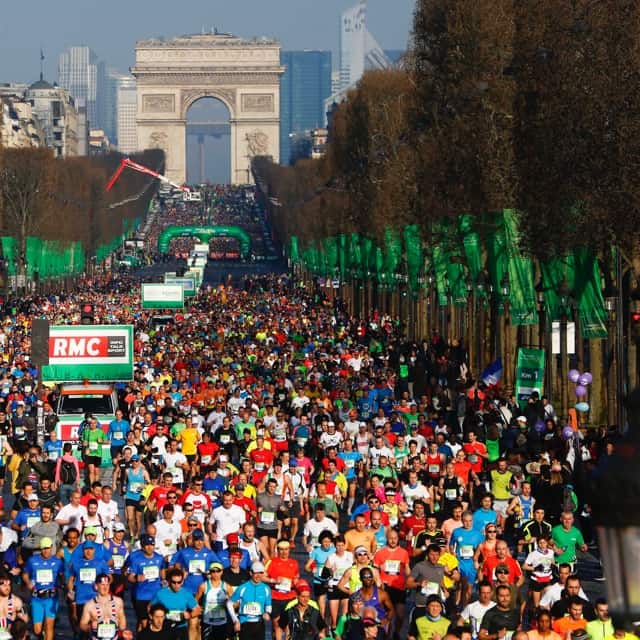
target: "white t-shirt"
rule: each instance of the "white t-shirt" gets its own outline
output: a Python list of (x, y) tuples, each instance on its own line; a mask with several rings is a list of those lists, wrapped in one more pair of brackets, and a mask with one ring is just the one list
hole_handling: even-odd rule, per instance
[(372, 467), (377, 467), (381, 455), (386, 455), (389, 461), (393, 458), (393, 451), (387, 446), (383, 445), (381, 448), (373, 447), (369, 448), (369, 454), (371, 461)]
[[(172, 556), (177, 550), (177, 545), (182, 533), (181, 524), (174, 518), (171, 523), (163, 519), (155, 523), (156, 530), (155, 543), (155, 551), (164, 557)], [(166, 544), (166, 541), (170, 541), (170, 544)]]
[(113, 532), (113, 525), (118, 519), (119, 512), (117, 503), (113, 500), (106, 502), (102, 500), (98, 500), (98, 507), (97, 512), (100, 516), (102, 518), (103, 526), (109, 530), (111, 535)]
[(345, 572), (354, 565), (354, 557), (351, 551), (345, 551), (341, 557), (335, 553), (331, 554), (327, 559), (326, 565), (333, 570), (333, 574), (330, 583), (333, 586), (337, 585)]
[(411, 487), (407, 484), (403, 485), (402, 492), (404, 498), (407, 503), (410, 509), (413, 509), (413, 504), (415, 500), (420, 499), (426, 500), (430, 495), (426, 487), (422, 483), (418, 482), (415, 487)]
[(182, 484), (184, 481), (184, 474), (183, 469), (180, 465), (187, 464), (187, 458), (183, 453), (179, 452), (167, 453), (164, 458), (164, 460), (166, 467), (166, 471), (172, 474), (174, 484)]
[(82, 505), (75, 506), (70, 503), (70, 504), (64, 506), (58, 513), (56, 517), (56, 522), (59, 522), (69, 520), (69, 524), (63, 525), (63, 532), (66, 532), (70, 528), (76, 528), (80, 531), (82, 529), (81, 518), (87, 518), (87, 509)]
[(246, 522), (246, 517), (245, 510), (238, 505), (233, 504), (230, 508), (226, 508), (222, 505), (214, 509), (210, 517), (210, 522), (215, 525), (216, 531), (216, 540), (222, 542), (224, 548), (227, 548), (226, 537), (229, 533), (237, 533), (242, 525)]
[(474, 601), (466, 606), (461, 615), (462, 618), (469, 623), (472, 629), (472, 635), (474, 638), (478, 638), (481, 623), (484, 616), (487, 611), (495, 606), (496, 602), (490, 601), (488, 605), (483, 605), (478, 601)]
[(331, 532), (334, 536), (338, 534), (338, 528), (335, 522), (329, 518), (325, 517), (322, 521), (318, 521), (314, 518), (310, 519), (305, 525), (305, 526), (302, 534), (308, 538), (308, 543), (315, 547), (319, 545), (318, 537), (322, 531), (327, 530)]

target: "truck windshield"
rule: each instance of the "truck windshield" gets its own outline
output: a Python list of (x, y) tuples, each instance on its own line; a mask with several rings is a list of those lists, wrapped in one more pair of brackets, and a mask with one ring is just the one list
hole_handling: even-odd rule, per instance
[(84, 413), (112, 415), (116, 410), (113, 405), (111, 395), (91, 394), (71, 394), (61, 396), (60, 401), (58, 415), (73, 414), (86, 414)]

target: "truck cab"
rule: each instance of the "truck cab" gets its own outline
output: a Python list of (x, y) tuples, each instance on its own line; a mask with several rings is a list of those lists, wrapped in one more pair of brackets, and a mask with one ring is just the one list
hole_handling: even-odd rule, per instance
[[(65, 383), (61, 385), (56, 412), (59, 419), (56, 429), (58, 438), (64, 442), (79, 443), (78, 429), (86, 414), (91, 414), (97, 419), (99, 424), (105, 432), (110, 422), (115, 419), (115, 412), (118, 407), (117, 393), (113, 384), (109, 383), (90, 383)], [(104, 446), (103, 450), (108, 458), (109, 448)]]

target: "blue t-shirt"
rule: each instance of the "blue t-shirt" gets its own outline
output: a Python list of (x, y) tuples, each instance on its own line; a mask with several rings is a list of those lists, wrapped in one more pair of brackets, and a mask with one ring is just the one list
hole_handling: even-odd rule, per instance
[(54, 441), (56, 442), (48, 441), (44, 442), (44, 449), (47, 454), (48, 461), (55, 462), (62, 456), (62, 452), (63, 442), (59, 440)]
[(339, 453), (337, 457), (341, 458), (344, 461), (346, 469), (345, 477), (348, 479), (352, 479), (356, 478), (356, 474), (355, 469), (358, 463), (362, 458), (361, 454), (357, 451), (345, 452), (344, 451)]
[(182, 615), (184, 611), (189, 611), (195, 608), (197, 604), (193, 594), (185, 588), (180, 588), (177, 592), (172, 590), (169, 586), (159, 590), (153, 597), (151, 604), (161, 603), (167, 610), (166, 617), (168, 621), (178, 627), (183, 627), (187, 625), (187, 622)]
[(26, 529), (19, 532), (20, 538), (23, 539), (31, 527), (37, 522), (41, 521), (41, 514), (40, 509), (32, 509), (27, 508), (19, 510), (14, 520), (14, 523), (19, 526), (26, 526)]
[(146, 576), (144, 581), (135, 583), (135, 599), (149, 602), (161, 587), (161, 570), (165, 568), (165, 559), (159, 554), (154, 552), (150, 558), (141, 551), (137, 551), (129, 557), (129, 570), (131, 574)]
[(126, 437), (130, 430), (130, 424), (128, 421), (123, 419), (124, 420), (114, 420), (110, 422), (107, 435), (109, 440), (110, 440), (111, 446), (123, 446), (126, 442)]
[(109, 574), (109, 567), (105, 562), (96, 559), (88, 560), (83, 558), (77, 562), (72, 560), (71, 574), (74, 578), (74, 585), (76, 593), (76, 604), (84, 604), (90, 600), (95, 596), (95, 580), (99, 574)]
[(331, 554), (335, 552), (335, 548), (332, 543), (327, 550), (321, 546), (315, 547), (310, 554), (310, 559), (314, 561), (315, 565), (313, 577), (315, 583), (321, 583), (320, 575), (325, 565), (326, 561)]
[[(251, 564), (251, 558), (247, 549), (239, 549), (242, 553), (242, 558), (240, 564), (240, 568), (249, 571)], [(229, 549), (227, 548), (218, 552), (218, 556), (220, 561), (223, 565), (226, 568), (230, 567)]]
[(57, 587), (57, 579), (59, 574), (63, 572), (63, 562), (56, 555), (45, 560), (40, 554), (35, 554), (30, 557), (25, 566), (24, 571), (29, 577), (33, 584), (36, 590), (49, 590)]
[[(101, 544), (95, 543), (95, 552), (94, 559), (102, 561), (105, 563), (109, 562), (111, 558), (111, 552)], [(71, 555), (71, 562), (72, 564), (76, 563), (84, 557), (83, 554), (84, 545), (87, 543), (85, 542), (79, 544), (73, 551)]]
[(495, 524), (497, 521), (497, 513), (493, 509), (487, 510), (483, 509), (479, 509), (473, 513), (473, 527), (479, 532), (483, 533), (485, 528), (487, 524)]
[(200, 585), (203, 583), (208, 575), (209, 566), (212, 562), (221, 561), (216, 553), (205, 547), (198, 551), (192, 547), (187, 547), (178, 551), (173, 558), (173, 564), (177, 565), (188, 572), (184, 584), (184, 589), (188, 590), (190, 593), (195, 594)]
[(241, 623), (250, 622), (256, 622), (260, 621), (265, 613), (270, 613), (272, 604), (271, 589), (266, 584), (261, 582), (257, 584), (250, 580), (241, 585), (235, 590), (230, 599), (231, 602), (239, 602), (238, 616)]
[(482, 534), (474, 528), (470, 529), (466, 529), (463, 527), (459, 527), (453, 531), (451, 538), (451, 545), (457, 557), (460, 562), (472, 562), (476, 548), (483, 542), (484, 538)]

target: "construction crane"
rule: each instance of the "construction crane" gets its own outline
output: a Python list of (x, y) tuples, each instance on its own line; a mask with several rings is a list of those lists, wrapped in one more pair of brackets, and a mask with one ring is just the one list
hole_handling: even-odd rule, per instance
[(165, 176), (142, 165), (132, 161), (128, 158), (123, 158), (118, 167), (110, 179), (106, 186), (106, 191), (109, 192), (121, 175), (125, 168), (127, 168), (149, 175), (171, 186), (175, 189), (182, 191), (186, 194), (190, 194), (191, 190), (187, 186), (174, 183)]

